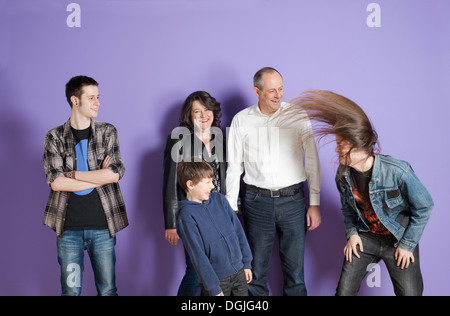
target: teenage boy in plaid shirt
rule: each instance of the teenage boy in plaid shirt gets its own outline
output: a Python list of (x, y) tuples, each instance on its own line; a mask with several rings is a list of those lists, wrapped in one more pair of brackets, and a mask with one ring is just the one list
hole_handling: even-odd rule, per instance
[(125, 206), (118, 182), (122, 177), (125, 171), (120, 152), (116, 128), (112, 124), (92, 120), (98, 115), (99, 103), (98, 83), (94, 79), (84, 76), (78, 76), (72, 78), (66, 85), (66, 97), (72, 109), (70, 119), (64, 124), (49, 131), (45, 138), (44, 147), (44, 167), (48, 184), (51, 188), (44, 216), (44, 224), (56, 231), (57, 238), (58, 261), (61, 267), (61, 277), (62, 295), (79, 295), (81, 291), (84, 256), (84, 250), (88, 251), (94, 272), (96, 287), (99, 295), (117, 295), (115, 280), (115, 234), (127, 226), (128, 222)]

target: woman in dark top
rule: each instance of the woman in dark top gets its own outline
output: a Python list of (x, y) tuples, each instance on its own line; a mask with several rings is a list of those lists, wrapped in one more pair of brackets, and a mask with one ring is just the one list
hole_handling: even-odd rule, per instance
[[(186, 194), (179, 186), (177, 182), (177, 167), (179, 162), (201, 159), (209, 163), (214, 171), (213, 182), (215, 186), (214, 192), (225, 194), (226, 190), (225, 185), (226, 168), (225, 141), (220, 126), (221, 109), (220, 104), (208, 93), (204, 91), (196, 91), (189, 95), (185, 101), (180, 116), (180, 126), (174, 129), (168, 137), (164, 153), (164, 168), (163, 201), (165, 224), (165, 238), (171, 245), (177, 245), (179, 237), (176, 231), (176, 219), (178, 212), (178, 201), (186, 199)], [(185, 252), (187, 269), (178, 291), (178, 296), (195, 296), (200, 287), (197, 274), (186, 251)]]

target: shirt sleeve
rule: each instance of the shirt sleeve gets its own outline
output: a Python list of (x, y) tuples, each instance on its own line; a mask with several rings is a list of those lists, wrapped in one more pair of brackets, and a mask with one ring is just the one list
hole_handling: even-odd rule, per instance
[(344, 223), (346, 238), (347, 239), (353, 235), (358, 235), (357, 223), (359, 216), (357, 212), (353, 208), (347, 201), (347, 198), (342, 187), (343, 185), (341, 182), (339, 174), (340, 170), (338, 169), (336, 176), (335, 181), (337, 188), (340, 195), (341, 205), (341, 209), (344, 219)]
[(230, 217), (235, 231), (238, 238), (241, 251), (242, 255), (242, 260), (244, 265), (244, 269), (252, 269), (251, 263), (253, 259), (249, 244), (247, 239), (243, 228), (238, 216), (233, 210), (227, 200), (227, 199), (223, 198), (223, 206), (227, 211)]
[(106, 151), (104, 151), (109, 155), (111, 159), (111, 163), (109, 167), (112, 171), (119, 174), (119, 179), (121, 179), (125, 172), (125, 167), (123, 163), (123, 160), (121, 156), (119, 143), (117, 131), (114, 126), (110, 125), (110, 129), (109, 127), (106, 134)]
[(181, 156), (179, 153), (180, 152), (178, 139), (172, 139), (170, 134), (167, 139), (165, 148), (164, 153), (163, 164), (164, 168), (163, 175), (163, 208), (165, 225), (165, 229), (175, 229), (177, 225), (176, 224), (176, 219), (178, 212), (178, 201), (180, 198), (178, 195), (177, 172), (178, 160), (179, 156), (177, 157), (172, 157), (174, 151)]
[(320, 163), (319, 157), (315, 141), (310, 120), (308, 118), (303, 121), (303, 125), (301, 133), (304, 154), (305, 164), (305, 171), (309, 188), (310, 200), (310, 205), (320, 205), (321, 172)]
[(239, 194), (240, 186), (240, 177), (244, 170), (244, 157), (242, 137), (241, 137), (239, 132), (239, 128), (236, 117), (235, 117), (232, 122), (230, 127), (228, 131), (227, 142), (227, 159), (228, 165), (226, 177), (226, 197), (231, 206), (233, 210), (237, 211), (238, 207), (237, 203)]
[(434, 203), (430, 194), (418, 178), (410, 166), (400, 187), (401, 187), (402, 194), (406, 195), (410, 205), (411, 215), (410, 222), (402, 238), (399, 243), (399, 247), (408, 251), (413, 252), (419, 241), (423, 233), (425, 227), (428, 222)]
[(49, 185), (54, 182), (55, 179), (61, 176), (64, 177), (64, 168), (63, 170), (64, 163), (63, 158), (58, 149), (57, 140), (55, 136), (50, 132), (46, 136), (44, 142), (44, 155), (43, 160), (46, 177), (47, 184)]

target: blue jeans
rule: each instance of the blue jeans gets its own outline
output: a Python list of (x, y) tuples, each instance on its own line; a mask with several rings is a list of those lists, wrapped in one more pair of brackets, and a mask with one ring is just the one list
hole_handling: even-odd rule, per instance
[(117, 296), (117, 290), (115, 284), (115, 252), (114, 248), (116, 243), (115, 237), (111, 238), (108, 229), (104, 230), (73, 230), (65, 231), (63, 237), (57, 237), (57, 243), (58, 261), (61, 268), (61, 284), (63, 296), (77, 296), (81, 294), (82, 281), (82, 277), (84, 269), (84, 251), (87, 250), (90, 258), (94, 274), (98, 296)]
[(186, 265), (186, 269), (185, 274), (182, 280), (178, 290), (177, 296), (196, 296), (197, 293), (200, 287), (198, 276), (196, 271), (193, 265), (189, 255), (184, 247)]
[(395, 258), (396, 249), (394, 245), (397, 240), (393, 237), (389, 238), (378, 237), (374, 234), (370, 233), (363, 233), (359, 233), (362, 241), (364, 252), (360, 251), (358, 245), (358, 252), (361, 258), (358, 258), (353, 254), (351, 263), (344, 260), (342, 271), (336, 292), (336, 296), (355, 296), (358, 292), (363, 279), (370, 269), (370, 265), (375, 264), (383, 259), (393, 283), (395, 294), (399, 296), (421, 296), (423, 291), (423, 282), (420, 267), (418, 244), (413, 253), (415, 262), (410, 264), (408, 268), (402, 269), (398, 267)]
[(306, 205), (304, 192), (302, 187), (299, 192), (292, 196), (273, 198), (264, 194), (247, 191), (245, 203), (245, 221), (248, 241), (253, 255), (252, 267), (253, 279), (249, 286), (249, 293), (254, 296), (266, 296), (270, 294), (267, 284), (267, 276), (276, 232), (279, 240), (279, 251), (284, 279), (283, 295), (299, 296), (307, 294), (304, 279), (304, 247), (306, 235)]

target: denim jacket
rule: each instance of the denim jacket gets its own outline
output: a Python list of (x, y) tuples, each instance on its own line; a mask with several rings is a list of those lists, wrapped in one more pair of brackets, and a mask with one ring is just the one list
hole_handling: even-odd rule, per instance
[[(372, 176), (369, 186), (369, 195), (374, 210), (380, 221), (392, 234), (397, 240), (395, 246), (413, 252), (421, 237), (425, 226), (428, 222), (433, 205), (433, 201), (427, 190), (418, 179), (409, 163), (389, 156), (376, 154), (374, 162)], [(365, 232), (369, 231), (368, 224), (358, 208), (351, 187), (350, 172), (349, 168), (341, 165), (338, 170), (336, 177), (336, 185), (340, 194), (347, 240), (352, 235), (358, 234), (358, 231)]]

